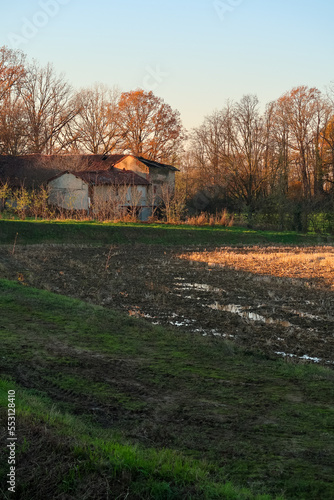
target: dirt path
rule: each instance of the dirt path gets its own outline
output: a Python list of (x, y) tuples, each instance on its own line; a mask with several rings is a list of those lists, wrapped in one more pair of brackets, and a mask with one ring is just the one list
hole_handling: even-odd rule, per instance
[(132, 245), (97, 248), (73, 245), (36, 245), (32, 246), (17, 246), (13, 256), (9, 247), (0, 246), (0, 277), (18, 280), (24, 285), (30, 285), (124, 311), (133, 316), (144, 317), (156, 324), (165, 324), (189, 330), (198, 335), (216, 335), (251, 349), (260, 349), (270, 354), (277, 353), (290, 359), (302, 358), (306, 360), (327, 363), (334, 363), (334, 292), (316, 279), (310, 280), (300, 278), (278, 277), (182, 259), (180, 255), (190, 253), (195, 250), (183, 248), (165, 249), (160, 246)]

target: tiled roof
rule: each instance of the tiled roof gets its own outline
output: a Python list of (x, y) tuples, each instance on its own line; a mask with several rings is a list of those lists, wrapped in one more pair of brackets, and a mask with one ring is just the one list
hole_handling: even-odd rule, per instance
[(64, 171), (85, 171), (89, 172), (96, 171), (108, 171), (118, 164), (124, 159), (131, 156), (141, 162), (146, 166), (155, 168), (166, 169), (177, 171), (175, 167), (146, 159), (140, 156), (119, 154), (103, 155), (50, 155), (32, 154), (30, 155), (14, 156), (0, 155), (0, 182), (4, 182), (8, 181), (12, 187), (19, 187), (23, 185), (26, 187), (37, 187), (42, 184), (47, 182), (50, 178)]
[(8, 182), (13, 187), (19, 187), (23, 185), (30, 187), (41, 184), (47, 180), (56, 170), (45, 168), (41, 161), (42, 155), (36, 155), (14, 156), (0, 155), (0, 182)]
[(37, 187), (46, 182), (51, 177), (61, 172), (69, 169), (74, 170), (82, 170), (82, 164), (86, 161), (86, 155), (48, 155), (32, 154), (30, 155), (13, 156), (5, 155), (0, 155), (0, 182), (8, 182), (13, 187), (20, 187), (23, 185), (28, 188)]
[(150, 183), (148, 180), (132, 171), (128, 170), (120, 170), (116, 168), (112, 168), (111, 170), (105, 171), (83, 171), (75, 172), (68, 171), (62, 172), (57, 175), (49, 180), (48, 182), (60, 177), (65, 174), (71, 174), (81, 179), (86, 183), (90, 185), (149, 185)]
[(173, 171), (179, 171), (177, 168), (171, 165), (161, 163), (151, 160), (149, 160), (143, 157), (139, 156), (135, 156), (135, 158), (149, 167), (160, 168), (166, 168)]
[(115, 154), (111, 155), (86, 155), (86, 164), (83, 169), (84, 170), (92, 171), (103, 170), (108, 170), (113, 167), (118, 163), (128, 156), (123, 154)]
[(148, 167), (168, 169), (174, 171), (179, 171), (176, 167), (166, 164), (161, 163), (151, 160), (149, 160), (143, 157), (129, 154), (112, 154), (110, 155), (89, 155), (88, 158), (87, 166), (84, 170), (106, 170), (120, 162), (127, 157), (131, 156), (141, 162)]
[(118, 170), (116, 167), (111, 170), (105, 171), (95, 171), (73, 172), (74, 175), (81, 178), (85, 182), (91, 185), (149, 185), (150, 183), (147, 179), (141, 176), (130, 170)]

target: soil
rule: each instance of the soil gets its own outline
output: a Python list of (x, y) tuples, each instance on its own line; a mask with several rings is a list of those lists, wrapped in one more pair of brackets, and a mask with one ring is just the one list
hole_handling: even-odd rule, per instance
[(183, 257), (194, 252), (194, 248), (176, 247), (167, 249), (161, 246), (136, 244), (107, 247), (97, 247), (78, 245), (52, 245), (16, 246), (13, 254), (13, 247), (0, 246), (0, 277), (17, 280), (27, 286), (32, 286), (126, 312), (132, 316), (143, 317), (155, 324), (162, 324), (190, 331), (197, 335), (212, 335), (237, 344), (251, 350), (260, 350), (271, 355), (282, 356), (291, 361), (314, 362), (330, 365), (334, 365), (334, 291), (315, 276), (311, 279), (291, 277), (280, 277), (237, 269), (226, 266), (188, 260)]

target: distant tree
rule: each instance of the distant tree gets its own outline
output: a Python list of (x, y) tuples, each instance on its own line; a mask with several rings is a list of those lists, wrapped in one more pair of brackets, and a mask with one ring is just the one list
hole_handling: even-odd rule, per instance
[(93, 154), (104, 154), (109, 153), (115, 150), (120, 142), (121, 136), (118, 123), (118, 106), (119, 92), (116, 88), (111, 89), (101, 84), (97, 84), (92, 87), (80, 90), (75, 96), (75, 100), (76, 106), (79, 111), (75, 119), (70, 122), (68, 128), (69, 135), (71, 138), (73, 147), (80, 151), (89, 152)]
[(228, 103), (223, 110), (216, 112), (206, 118), (202, 126), (194, 130), (192, 136), (192, 147), (203, 177), (207, 185), (216, 187), (215, 192), (223, 192), (231, 198), (237, 200), (251, 208), (262, 193), (267, 177), (265, 155), (267, 146), (266, 131), (266, 124), (264, 118), (260, 115), (256, 96), (247, 95), (243, 97), (239, 103), (232, 104)]
[(277, 101), (273, 101), (267, 105), (266, 112), (266, 120), (268, 147), (266, 160), (269, 165), (271, 170), (270, 183), (270, 191), (283, 198), (287, 196), (289, 187), (291, 160), (290, 151), (290, 133), (289, 122), (286, 108), (279, 105)]
[(229, 152), (229, 137), (227, 123), (229, 119), (230, 107), (228, 104), (223, 110), (213, 112), (212, 115), (205, 117), (204, 122), (197, 128), (193, 129), (191, 136), (191, 148), (199, 173), (203, 186), (207, 185), (224, 186), (226, 179), (226, 158)]
[(25, 74), (25, 55), (21, 51), (17, 51), (10, 49), (3, 45), (0, 49), (0, 103), (11, 89), (20, 82)]
[(29, 152), (34, 153), (45, 153), (50, 154), (60, 149), (58, 140), (62, 130), (76, 115), (79, 112), (73, 100), (73, 96), (71, 88), (62, 75), (58, 76), (56, 75), (52, 65), (48, 64), (44, 67), (40, 67), (36, 62), (27, 67), (25, 79), (21, 89), (21, 94), (24, 106), (27, 124), (26, 134)]
[(26, 135), (27, 123), (23, 101), (19, 93), (11, 91), (13, 92), (8, 92), (2, 101), (2, 105), (0, 109), (0, 154), (15, 155), (25, 154), (27, 151), (26, 145), (27, 139)]
[(266, 132), (264, 119), (259, 112), (257, 97), (252, 95), (246, 95), (237, 103), (233, 107), (228, 131), (230, 144), (228, 156), (225, 158), (229, 165), (230, 183), (229, 188), (234, 197), (244, 200), (249, 209), (252, 210), (257, 199), (262, 195), (264, 186), (267, 179), (264, 157), (266, 149)]
[(12, 50), (6, 47), (1, 47), (0, 50), (0, 154), (19, 154), (23, 152), (25, 147), (25, 143), (24, 139), (26, 126), (23, 111), (22, 100), (20, 94), (21, 88), (25, 75), (25, 57), (22, 52)]
[(154, 95), (152, 91), (137, 90), (122, 94), (119, 103), (119, 125), (122, 135), (122, 144), (123, 150), (133, 154), (164, 162), (175, 162), (182, 145), (185, 134), (181, 121), (179, 112), (173, 109), (160, 98)]
[(290, 151), (294, 157), (294, 161), (299, 173), (303, 187), (304, 195), (306, 198), (310, 198), (311, 194), (312, 175), (314, 174), (314, 160), (312, 163), (312, 151), (314, 144), (317, 126), (317, 119), (319, 118), (321, 94), (318, 89), (301, 86), (293, 89), (282, 96), (277, 102), (277, 104), (289, 130), (290, 139), (289, 143)]
[(320, 135), (321, 145), (321, 149), (323, 153), (324, 175), (324, 185), (329, 187), (334, 193), (334, 116), (333, 111), (327, 123)]
[(323, 158), (325, 169), (324, 180), (324, 184), (326, 188), (331, 190), (334, 194), (334, 82), (332, 82), (327, 89), (325, 97), (325, 101), (327, 109), (327, 119), (325, 124), (320, 134), (321, 147), (323, 152)]

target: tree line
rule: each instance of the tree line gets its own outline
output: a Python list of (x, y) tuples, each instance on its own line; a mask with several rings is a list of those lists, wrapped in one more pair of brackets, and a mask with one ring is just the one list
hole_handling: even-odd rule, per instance
[(227, 102), (223, 108), (204, 118), (203, 123), (187, 133), (181, 122), (180, 114), (152, 92), (140, 90), (125, 92), (99, 84), (78, 90), (73, 89), (62, 74), (58, 76), (51, 64), (42, 67), (36, 62), (29, 63), (22, 52), (3, 47), (0, 50), (0, 154), (16, 155), (34, 153), (52, 154), (79, 153), (103, 154), (130, 153), (178, 166), (181, 170), (180, 181), (189, 199), (201, 192), (205, 201), (203, 207), (212, 211), (226, 207), (248, 213), (250, 220), (257, 211), (276, 217), (276, 222), (285, 227), (287, 214), (297, 228), (305, 227), (305, 213), (317, 211), (333, 212), (334, 198), (334, 84), (325, 92), (305, 86), (296, 87), (266, 106), (265, 112), (261, 111), (257, 96), (247, 94), (238, 102)]
[(331, 95), (323, 96), (319, 90), (302, 86), (292, 90), (268, 105), (264, 114), (260, 114), (257, 96), (244, 96), (240, 102), (226, 105), (224, 109), (214, 113), (205, 119), (202, 125), (193, 131), (191, 150), (197, 165), (205, 175), (205, 181), (225, 188), (231, 196), (241, 197), (249, 205), (254, 204), (259, 197), (276, 191), (286, 194), (291, 187), (300, 191), (305, 198), (322, 195), (333, 186), (334, 174), (334, 87)]
[(62, 75), (57, 75), (51, 63), (42, 68), (36, 61), (27, 64), (25, 54), (1, 46), (0, 51), (0, 154), (18, 155), (34, 153), (47, 154), (81, 153), (102, 154), (126, 152), (163, 162), (175, 162), (185, 136), (179, 113), (151, 92), (140, 90), (122, 93), (116, 88), (112, 88), (99, 84), (75, 91)]
[(192, 171), (188, 175), (197, 189), (206, 189), (210, 186), (214, 197), (218, 200), (223, 200), (232, 207), (247, 210), (250, 218), (252, 214), (261, 211), (281, 218), (281, 227), (285, 226), (284, 218), (290, 214), (297, 229), (304, 229), (307, 225), (307, 214), (325, 209), (333, 214), (334, 186), (334, 88), (332, 84), (325, 95), (315, 88), (299, 86), (286, 93), (277, 100), (268, 104), (265, 111), (261, 114), (257, 97), (252, 95), (245, 96), (237, 103), (227, 103), (224, 108), (205, 118), (201, 126), (193, 130), (191, 136), (190, 156), (186, 161), (192, 165)]

